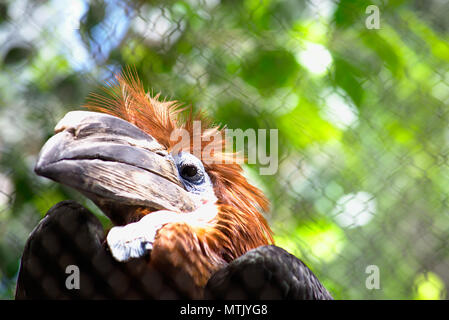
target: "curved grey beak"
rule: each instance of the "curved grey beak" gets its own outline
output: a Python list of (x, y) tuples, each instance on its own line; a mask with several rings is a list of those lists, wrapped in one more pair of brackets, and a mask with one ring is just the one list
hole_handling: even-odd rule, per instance
[(178, 172), (171, 156), (155, 139), (135, 126), (126, 121), (110, 115), (95, 112), (83, 111), (74, 111), (66, 114), (64, 118), (55, 126), (55, 135), (46, 142), (39, 155), (35, 170), (37, 174), (74, 188), (78, 190), (97, 204), (100, 208), (111, 220), (115, 225), (122, 225), (131, 222), (133, 209), (140, 207), (147, 208), (152, 211), (164, 209), (177, 212), (189, 212), (195, 210), (195, 204), (179, 179)]

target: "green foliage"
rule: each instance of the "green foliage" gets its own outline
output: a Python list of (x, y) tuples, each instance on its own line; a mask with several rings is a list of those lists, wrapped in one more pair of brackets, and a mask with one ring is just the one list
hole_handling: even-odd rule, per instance
[(242, 73), (241, 77), (251, 85), (258, 89), (260, 94), (263, 96), (269, 95), (273, 89), (286, 86), (291, 86), (297, 74), (299, 68), (293, 55), (289, 52), (285, 50), (266, 50), (256, 49), (253, 56), (250, 56), (247, 62), (243, 64)]

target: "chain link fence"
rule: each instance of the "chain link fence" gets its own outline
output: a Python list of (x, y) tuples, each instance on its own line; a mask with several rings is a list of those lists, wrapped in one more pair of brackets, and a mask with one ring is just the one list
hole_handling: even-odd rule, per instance
[(18, 0), (0, 1), (0, 298), (11, 299), (14, 295), (21, 254), (30, 233), (52, 205), (67, 199), (76, 200), (95, 213), (106, 228), (111, 224), (93, 204), (76, 192), (34, 174), (33, 169), (39, 149), (52, 134), (54, 126), (69, 110), (80, 109), (87, 95), (127, 65), (134, 66), (148, 90), (204, 110), (214, 121), (235, 129), (278, 129), (277, 168), (275, 175), (259, 175), (260, 165), (246, 165), (245, 170), (251, 181), (263, 190), (271, 202), (271, 211), (267, 216), (277, 244), (304, 260), (336, 299), (445, 299), (449, 285), (449, 250), (447, 244), (449, 229), (449, 141), (448, 121), (449, 81), (449, 4), (444, 1), (359, 1), (201, 0), (175, 1), (69, 1)]

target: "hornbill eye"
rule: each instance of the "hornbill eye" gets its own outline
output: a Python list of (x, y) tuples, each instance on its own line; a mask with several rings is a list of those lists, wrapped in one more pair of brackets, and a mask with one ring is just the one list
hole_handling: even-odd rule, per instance
[(198, 169), (193, 165), (186, 165), (181, 168), (181, 176), (186, 179), (191, 180), (193, 180), (198, 173)]
[(179, 166), (179, 173), (182, 178), (187, 184), (199, 186), (205, 182), (203, 170), (205, 169), (199, 167), (196, 163), (193, 163), (187, 159), (187, 163), (181, 163)]
[(198, 158), (191, 154), (187, 152), (180, 152), (180, 153), (172, 155), (175, 164), (178, 170), (179, 176), (187, 191), (191, 193), (211, 198), (215, 198), (212, 184), (210, 179), (206, 171), (202, 162)]

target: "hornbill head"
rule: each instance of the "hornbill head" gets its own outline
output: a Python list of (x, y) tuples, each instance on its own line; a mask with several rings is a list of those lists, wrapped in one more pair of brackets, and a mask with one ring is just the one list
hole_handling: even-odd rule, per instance
[[(54, 135), (44, 146), (39, 156), (35, 169), (36, 173), (78, 190), (93, 201), (110, 219), (114, 225), (107, 237), (107, 242), (113, 256), (121, 262), (150, 253), (149, 263), (166, 272), (182, 270), (192, 282), (190, 293), (191, 297), (201, 297), (201, 292), (213, 272), (252, 249), (273, 242), (271, 231), (261, 213), (267, 209), (267, 200), (259, 190), (247, 182), (238, 163), (226, 161), (230, 156), (224, 152), (223, 130), (216, 127), (211, 127), (203, 115), (182, 117), (182, 109), (174, 102), (161, 101), (147, 94), (138, 78), (130, 72), (117, 77), (117, 85), (106, 87), (104, 94), (92, 95), (87, 105), (91, 111), (70, 111), (56, 126)], [(200, 124), (200, 130), (195, 130), (195, 122)]]

